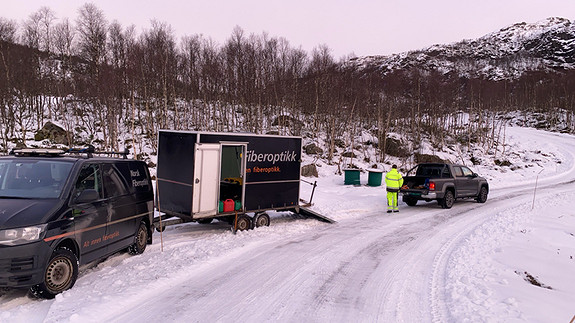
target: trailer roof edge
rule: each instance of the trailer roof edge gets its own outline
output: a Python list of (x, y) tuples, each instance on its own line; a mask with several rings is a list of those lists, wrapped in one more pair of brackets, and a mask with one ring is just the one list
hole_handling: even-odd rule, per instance
[(290, 136), (278, 135), (262, 134), (258, 134), (246, 132), (221, 132), (199, 131), (194, 131), (178, 130), (160, 129), (159, 132), (181, 133), (186, 134), (210, 135), (220, 135), (243, 136), (266, 137), (281, 138), (285, 138), (302, 139), (302, 136)]

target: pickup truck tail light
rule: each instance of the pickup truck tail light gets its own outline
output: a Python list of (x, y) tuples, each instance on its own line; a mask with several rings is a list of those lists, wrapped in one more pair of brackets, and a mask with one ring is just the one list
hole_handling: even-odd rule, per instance
[(433, 182), (429, 182), (429, 190), (435, 190), (435, 183)]

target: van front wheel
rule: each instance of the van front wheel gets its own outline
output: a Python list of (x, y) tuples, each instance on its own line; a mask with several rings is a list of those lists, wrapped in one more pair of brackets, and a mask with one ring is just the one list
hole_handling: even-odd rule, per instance
[(147, 245), (148, 235), (148, 230), (146, 224), (143, 222), (141, 222), (137, 232), (136, 231), (135, 241), (128, 249), (129, 254), (133, 255), (142, 254), (145, 250)]
[(58, 294), (73, 287), (78, 275), (78, 261), (76, 255), (68, 249), (64, 248), (61, 248), (54, 251), (46, 267), (44, 274), (44, 282), (40, 284), (36, 285), (31, 288), (31, 293), (40, 298), (52, 299)]

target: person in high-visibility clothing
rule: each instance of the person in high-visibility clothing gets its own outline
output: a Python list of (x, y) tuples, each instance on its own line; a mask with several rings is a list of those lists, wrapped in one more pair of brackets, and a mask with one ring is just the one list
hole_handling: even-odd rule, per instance
[(396, 165), (393, 165), (391, 170), (386, 174), (385, 179), (386, 188), (387, 194), (387, 200), (388, 206), (387, 213), (395, 212), (399, 212), (398, 205), (399, 190), (403, 184), (403, 179), (402, 175), (398, 171)]

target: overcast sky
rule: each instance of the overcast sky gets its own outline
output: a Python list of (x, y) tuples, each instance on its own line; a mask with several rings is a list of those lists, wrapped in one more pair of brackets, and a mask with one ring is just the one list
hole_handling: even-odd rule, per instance
[[(285, 37), (293, 47), (301, 48), (310, 53), (314, 47), (324, 44), (330, 48), (335, 59), (351, 54), (359, 56), (374, 55), (385, 55), (423, 48), (435, 44), (441, 44), (476, 38), (518, 22), (532, 23), (551, 17), (561, 17), (575, 20), (575, 0), (405, 0), (256, 0), (97, 0), (92, 2), (103, 11), (108, 21), (118, 20), (123, 26), (134, 24), (139, 32), (150, 28), (153, 19), (171, 26), (176, 36), (199, 34), (209, 37), (221, 45), (229, 38), (235, 26), (239, 26), (248, 34), (261, 34), (266, 31), (270, 36)], [(58, 18), (68, 18), (72, 21), (76, 20), (78, 10), (87, 0), (0, 0), (1, 6), (0, 16), (22, 22), (31, 14), (44, 6), (51, 8)]]

